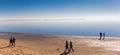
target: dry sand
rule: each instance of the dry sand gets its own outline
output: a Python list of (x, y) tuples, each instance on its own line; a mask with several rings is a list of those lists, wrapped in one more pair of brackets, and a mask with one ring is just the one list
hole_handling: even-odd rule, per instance
[(90, 37), (86, 36), (69, 36), (55, 35), (51, 35), (35, 34), (24, 34), (14, 33), (16, 36), (15, 35), (16, 39), (16, 46), (14, 47), (15, 46), (11, 47), (8, 47), (9, 43), (9, 37), (2, 37), (1, 35), (0, 42), (0, 55), (59, 55), (64, 52), (65, 48), (65, 42), (66, 40), (71, 41), (73, 42), (73, 46), (75, 51), (73, 52), (71, 52), (67, 55), (120, 55), (120, 38), (111, 38), (109, 37), (104, 40), (98, 40), (98, 38), (97, 37), (89, 36)]

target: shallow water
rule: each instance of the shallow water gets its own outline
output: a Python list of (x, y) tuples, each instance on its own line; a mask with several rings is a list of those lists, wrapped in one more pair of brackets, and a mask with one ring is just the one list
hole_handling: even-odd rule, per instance
[(120, 26), (120, 23), (114, 23), (110, 22), (106, 23), (98, 22), (91, 22), (75, 21), (1, 21), (0, 24), (1, 28), (0, 26), (0, 32), (18, 32), (33, 33), (48, 34), (53, 34), (68, 35), (77, 35), (92, 36), (98, 36), (99, 34), (99, 32), (105, 32), (106, 34), (106, 36), (111, 36), (118, 37), (120, 36), (119, 32), (120, 34), (119, 28), (120, 28), (119, 24)]

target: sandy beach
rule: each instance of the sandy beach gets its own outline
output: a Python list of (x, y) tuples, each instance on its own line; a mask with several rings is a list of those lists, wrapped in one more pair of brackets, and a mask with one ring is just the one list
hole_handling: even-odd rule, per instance
[(21, 33), (13, 33), (15, 34), (16, 42), (16, 46), (8, 47), (9, 43), (9, 38), (10, 38), (9, 36), (5, 37), (6, 36), (0, 36), (0, 55), (59, 55), (64, 52), (65, 48), (65, 43), (66, 39), (68, 41), (72, 41), (73, 43), (74, 52), (71, 52), (67, 55), (120, 55), (120, 38), (106, 37), (106, 39), (104, 40), (98, 40), (99, 37), (95, 36), (72, 36), (58, 35), (42, 34), (37, 34)]

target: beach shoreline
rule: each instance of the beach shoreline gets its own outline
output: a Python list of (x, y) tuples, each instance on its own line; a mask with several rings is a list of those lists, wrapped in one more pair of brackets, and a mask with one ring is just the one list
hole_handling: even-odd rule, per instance
[[(14, 33), (16, 40), (16, 46), (14, 47), (7, 47), (9, 44), (9, 37), (4, 37), (0, 36), (1, 37), (0, 40), (1, 44), (0, 42), (0, 54), (3, 55), (59, 55), (64, 52), (65, 48), (65, 41), (67, 40), (68, 42), (72, 41), (73, 43), (73, 47), (75, 51), (68, 54), (69, 55), (119, 55), (120, 47), (119, 48), (120, 44), (120, 38), (112, 37), (106, 37), (106, 39), (104, 40), (98, 40), (99, 37), (95, 36), (97, 37), (93, 36), (72, 36), (56, 35), (40, 34), (33, 34), (23, 33), (26, 35), (16, 35), (16, 33)], [(60, 50), (57, 50), (58, 49)]]

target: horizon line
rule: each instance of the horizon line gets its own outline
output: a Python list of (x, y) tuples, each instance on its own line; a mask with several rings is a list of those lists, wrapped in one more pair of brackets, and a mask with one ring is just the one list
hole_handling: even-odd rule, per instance
[(72, 20), (86, 20), (84, 19), (1, 19), (0, 21), (62, 21), (67, 20), (65, 21), (69, 20), (67, 21)]

